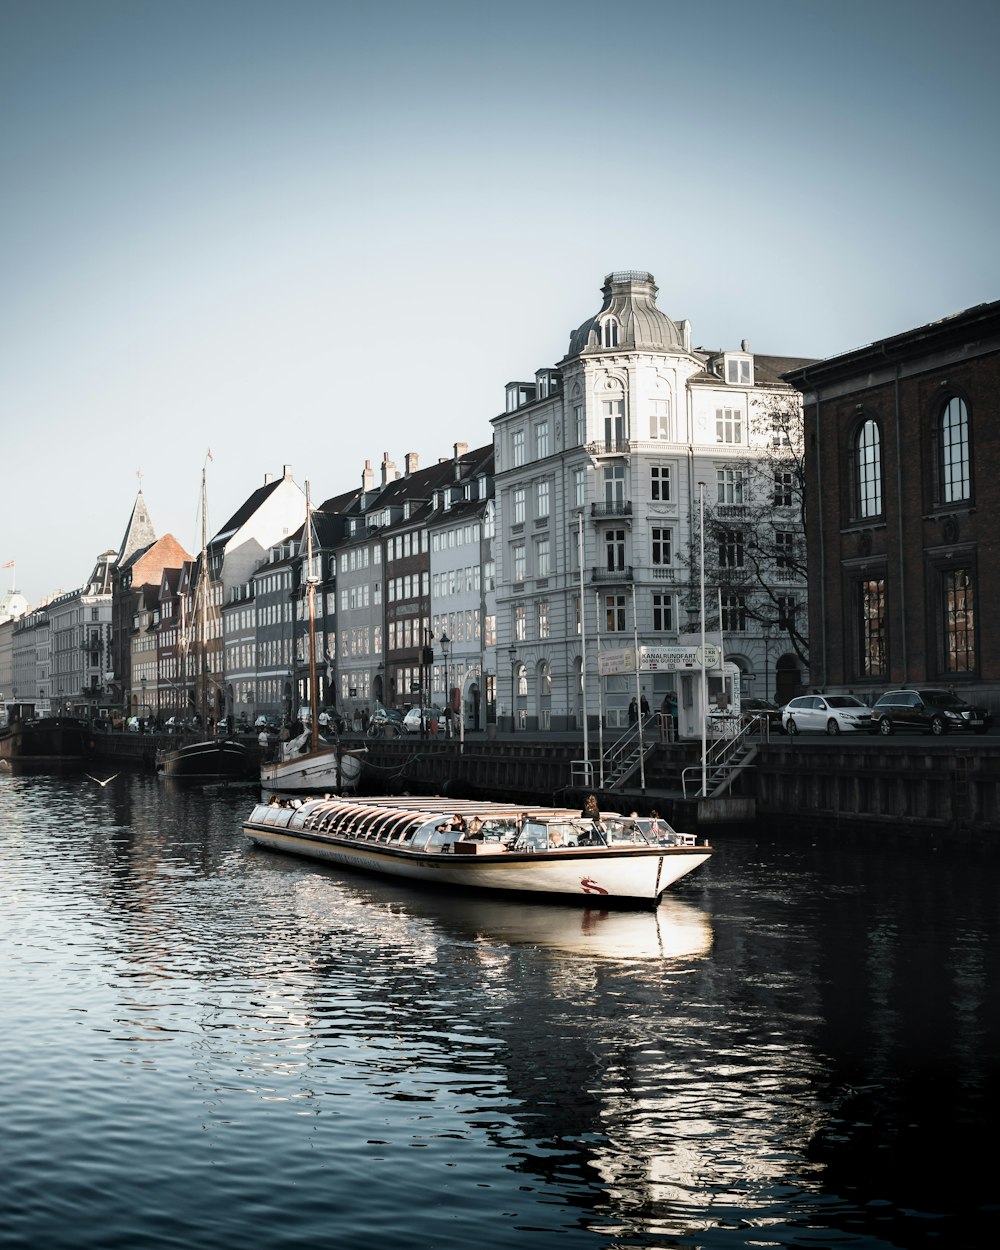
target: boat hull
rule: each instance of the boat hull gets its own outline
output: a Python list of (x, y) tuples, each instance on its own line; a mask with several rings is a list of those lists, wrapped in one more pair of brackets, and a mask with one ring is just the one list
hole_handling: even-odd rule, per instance
[(340, 754), (335, 749), (299, 754), (290, 758), (263, 762), (260, 767), (260, 783), (263, 790), (270, 792), (317, 795), (327, 793), (343, 793), (357, 789), (361, 773), (361, 764), (356, 755)]
[(253, 774), (250, 754), (242, 743), (227, 738), (209, 741), (190, 743), (162, 754), (157, 761), (157, 768), (164, 776), (178, 780), (205, 782), (251, 781)]
[[(289, 808), (271, 803), (257, 805), (242, 829), (246, 837), (257, 846), (404, 880), (421, 885), (511, 895), (535, 895), (593, 905), (655, 906), (667, 888), (706, 861), (713, 852), (706, 846), (574, 846), (537, 852), (512, 850), (459, 840), (453, 848), (419, 852), (398, 844), (369, 841), (314, 827), (325, 805), (318, 803)], [(435, 814), (421, 819), (439, 819)]]
[(75, 718), (57, 716), (25, 721), (18, 721), (0, 731), (0, 759), (29, 761), (84, 759), (90, 754), (88, 728), (85, 722)]

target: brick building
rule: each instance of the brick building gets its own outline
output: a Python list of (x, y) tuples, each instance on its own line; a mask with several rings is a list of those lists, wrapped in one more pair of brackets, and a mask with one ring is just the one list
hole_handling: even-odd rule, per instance
[(955, 686), (960, 695), (981, 698), (997, 709), (1000, 697), (1000, 302), (993, 302), (783, 375), (804, 398), (811, 682), (816, 688), (871, 694), (896, 685), (927, 683)]

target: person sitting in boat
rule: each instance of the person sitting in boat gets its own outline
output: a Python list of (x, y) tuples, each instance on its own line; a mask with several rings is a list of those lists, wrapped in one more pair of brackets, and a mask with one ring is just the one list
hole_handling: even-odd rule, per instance
[(468, 827), (466, 835), (469, 840), (483, 840), (483, 823), (479, 817), (474, 815), (468, 823)]
[(467, 830), (467, 826), (463, 817), (458, 814), (453, 814), (451, 821), (452, 827), (456, 832), (464, 834)]

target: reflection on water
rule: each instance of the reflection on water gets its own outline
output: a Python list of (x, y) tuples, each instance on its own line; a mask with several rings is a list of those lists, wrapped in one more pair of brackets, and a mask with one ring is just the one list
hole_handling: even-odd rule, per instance
[(227, 1246), (448, 1247), (497, 1247), (978, 1246), (993, 1183), (970, 1134), (997, 1095), (997, 915), (989, 871), (954, 856), (900, 855), (880, 846), (734, 836), (654, 912), (611, 912), (438, 894), (248, 847), (239, 832), (251, 793), (188, 790), (147, 775), (122, 775), (103, 788), (79, 774), (0, 776), (0, 901), (4, 916), (0, 978), (7, 1027), (0, 1065), (9, 1150), (0, 1214), (6, 1244), (63, 1247)]

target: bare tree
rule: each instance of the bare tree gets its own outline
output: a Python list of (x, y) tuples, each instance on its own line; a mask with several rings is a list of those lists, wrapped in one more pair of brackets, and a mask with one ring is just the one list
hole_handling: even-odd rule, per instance
[[(717, 603), (721, 595), (724, 633), (750, 629), (773, 630), (784, 639), (808, 670), (808, 624), (806, 608), (806, 534), (803, 420), (799, 397), (782, 390), (754, 402), (748, 421), (747, 456), (721, 470), (712, 501), (705, 495), (705, 581), (713, 587), (713, 603), (706, 613), (718, 627)], [(693, 545), (687, 561), (695, 571), (699, 556)]]

